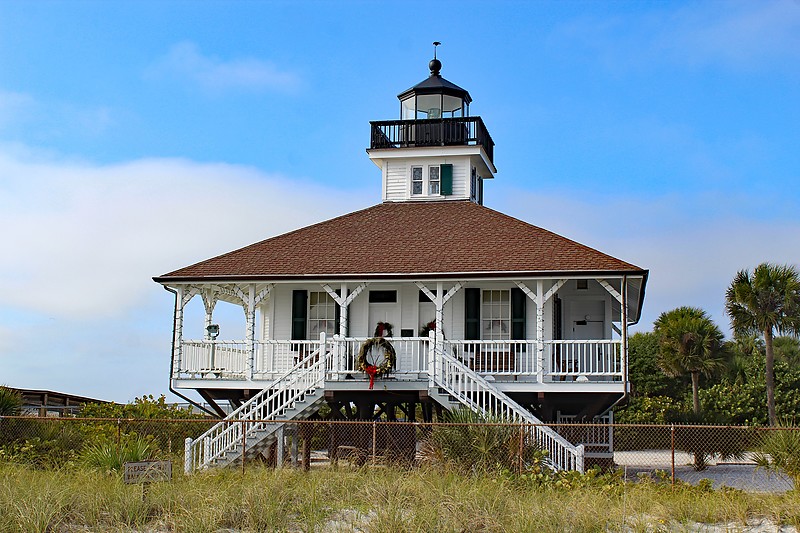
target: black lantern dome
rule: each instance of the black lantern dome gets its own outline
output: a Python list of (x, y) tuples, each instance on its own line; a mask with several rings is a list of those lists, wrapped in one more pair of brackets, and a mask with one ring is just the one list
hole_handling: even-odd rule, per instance
[(469, 106), (471, 99), (468, 91), (448, 81), (440, 75), (441, 63), (435, 56), (429, 63), (430, 74), (428, 78), (398, 95), (401, 105), (401, 120), (454, 118), (469, 116)]

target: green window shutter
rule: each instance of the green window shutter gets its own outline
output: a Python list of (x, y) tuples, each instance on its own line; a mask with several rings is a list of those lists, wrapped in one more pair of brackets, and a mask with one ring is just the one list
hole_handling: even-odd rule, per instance
[(481, 290), (478, 288), (467, 288), (465, 291), (465, 340), (480, 340), (480, 320)]
[(511, 339), (516, 340), (525, 340), (525, 320), (526, 304), (527, 297), (521, 289), (517, 288), (512, 288), (511, 293)]
[(307, 335), (307, 303), (308, 295), (306, 290), (294, 290), (292, 294), (292, 321), (291, 340), (305, 340)]
[(441, 195), (453, 195), (453, 164), (441, 164)]

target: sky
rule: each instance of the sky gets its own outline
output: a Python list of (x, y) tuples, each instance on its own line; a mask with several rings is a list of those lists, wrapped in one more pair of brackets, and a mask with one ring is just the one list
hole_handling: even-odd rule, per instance
[(766, 261), (800, 265), (800, 4), (797, 0), (658, 2), (347, 2), (83, 1), (61, 2), (0, 1), (0, 226), (5, 243), (0, 248), (0, 385), (61, 391), (122, 402), (144, 395), (168, 393), (173, 297), (150, 278), (274, 235), (380, 202), (380, 171), (367, 158), (370, 120), (399, 119), (398, 93), (426, 78), (435, 40), (444, 77), (471, 92), (471, 115), (482, 117), (495, 142), (496, 179), (486, 185), (484, 204), (651, 270), (642, 318), (632, 331), (648, 331), (659, 313), (684, 305), (702, 307), (727, 332), (723, 293), (737, 271)]

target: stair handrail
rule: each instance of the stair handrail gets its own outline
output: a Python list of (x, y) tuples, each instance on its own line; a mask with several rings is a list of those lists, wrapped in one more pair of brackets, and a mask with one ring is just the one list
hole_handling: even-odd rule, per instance
[(246, 433), (250, 434), (260, 429), (265, 425), (263, 421), (272, 419), (306, 395), (308, 390), (324, 386), (325, 373), (330, 359), (330, 353), (326, 346), (324, 356), (320, 357), (320, 347), (311, 352), (284, 374), (273, 381), (251, 398), (192, 442), (191, 449), (193, 470), (206, 465), (232, 448), (241, 444), (244, 421), (250, 420), (254, 422), (247, 425)]
[[(515, 423), (522, 423), (538, 445), (548, 451), (548, 455), (545, 459), (546, 463), (558, 470), (571, 470), (584, 471), (582, 445), (574, 445), (480, 375), (456, 358), (437, 347), (434, 352), (438, 360), (434, 370), (434, 383), (468, 407), (485, 415), (490, 414)], [(475, 401), (468, 392), (473, 394), (483, 401)]]

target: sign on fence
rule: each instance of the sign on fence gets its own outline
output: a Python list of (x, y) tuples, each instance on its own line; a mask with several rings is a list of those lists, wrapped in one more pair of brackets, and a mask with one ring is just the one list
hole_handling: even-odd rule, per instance
[(139, 462), (126, 462), (124, 465), (124, 483), (128, 484), (143, 483), (148, 483), (160, 481), (170, 481), (172, 473), (172, 466), (171, 461), (143, 461)]

